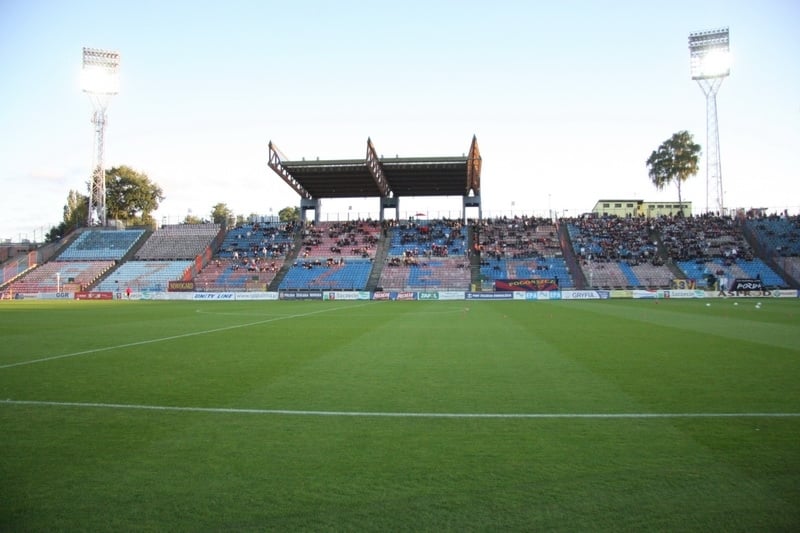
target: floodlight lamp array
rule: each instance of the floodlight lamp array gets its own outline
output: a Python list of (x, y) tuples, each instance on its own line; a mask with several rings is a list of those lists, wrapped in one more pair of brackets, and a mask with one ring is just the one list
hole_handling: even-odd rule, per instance
[(83, 47), (82, 85), (83, 91), (91, 94), (112, 95), (119, 93), (119, 72), (120, 56), (118, 52)]
[(689, 34), (690, 64), (692, 79), (697, 80), (727, 77), (730, 73), (729, 32), (728, 28), (706, 31)]

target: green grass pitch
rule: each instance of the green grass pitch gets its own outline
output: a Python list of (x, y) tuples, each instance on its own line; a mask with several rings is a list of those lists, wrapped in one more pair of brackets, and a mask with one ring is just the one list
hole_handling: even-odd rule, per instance
[(670, 300), (630, 300), (559, 302), (323, 302), (0, 301), (0, 528), (4, 531), (396, 531), (788, 531), (800, 529), (800, 300), (765, 299), (759, 309), (753, 300)]

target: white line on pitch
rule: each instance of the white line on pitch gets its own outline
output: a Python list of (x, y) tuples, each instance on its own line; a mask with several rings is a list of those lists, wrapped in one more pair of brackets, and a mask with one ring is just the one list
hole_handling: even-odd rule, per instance
[(197, 407), (79, 402), (63, 402), (1, 399), (0, 404), (63, 407), (94, 408), (176, 412), (192, 412), (226, 414), (287, 415), (296, 416), (361, 417), (406, 418), (447, 418), (516, 419), (649, 419), (680, 418), (795, 418), (800, 417), (800, 413), (784, 412), (707, 413), (487, 413), (381, 412), (299, 410)]
[[(76, 352), (14, 363), (0, 365), (0, 370), (20, 366), (89, 354), (143, 345), (213, 333), (254, 326), (282, 320), (301, 318), (318, 314), (344, 309), (344, 307), (335, 307), (337, 308), (325, 309), (299, 314), (276, 317), (253, 322), (176, 335), (165, 337), (134, 342), (117, 345), (97, 348)], [(365, 304), (349, 307), (351, 309), (354, 307), (360, 307), (370, 304)]]

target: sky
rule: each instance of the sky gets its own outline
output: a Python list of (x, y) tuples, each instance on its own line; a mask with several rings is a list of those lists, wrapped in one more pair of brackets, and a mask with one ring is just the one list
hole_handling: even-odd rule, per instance
[[(109, 101), (104, 154), (105, 168), (127, 164), (160, 186), (165, 197), (154, 217), (161, 223), (180, 223), (188, 214), (209, 219), (213, 205), (224, 202), (236, 215), (269, 214), (300, 203), (298, 195), (267, 166), (270, 139), (288, 159), (364, 159), (368, 137), (382, 156), (389, 157), (459, 156), (466, 153), (475, 134), (482, 154), (481, 193), (484, 216), (523, 214), (568, 216), (590, 211), (599, 199), (677, 200), (677, 188), (656, 189), (649, 180), (645, 163), (651, 152), (678, 130), (688, 130), (706, 152), (706, 97), (689, 73), (689, 33), (729, 27), (732, 68), (717, 96), (724, 207), (765, 207), (771, 212), (800, 211), (800, 3), (796, 0), (642, 2), (638, 1), (416, 1), (392, 2), (312, 1), (174, 1), (0, 0), (0, 241), (41, 240), (49, 229), (60, 222), (70, 189), (86, 194), (93, 163), (92, 105), (80, 85), (83, 46), (120, 52), (120, 92)], [(378, 217), (378, 199), (322, 200), (321, 220)], [(432, 216), (460, 217), (462, 199), (458, 198), (400, 198), (400, 218), (422, 211)], [(695, 214), (716, 202), (706, 194), (705, 156), (699, 173), (684, 184), (683, 199), (692, 202)]]

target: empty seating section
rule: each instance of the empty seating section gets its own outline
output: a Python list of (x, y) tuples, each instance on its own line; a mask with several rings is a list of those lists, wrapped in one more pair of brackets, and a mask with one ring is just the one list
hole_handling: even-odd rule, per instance
[(284, 264), (284, 258), (252, 259), (236, 260), (229, 258), (219, 258), (210, 262), (194, 279), (195, 287), (197, 291), (227, 291), (266, 290)]
[(380, 275), (378, 286), (379, 287), (384, 290), (406, 290), (409, 285), (408, 283), (411, 272), (411, 268), (410, 268), (392, 263), (384, 265)]
[(800, 284), (800, 256), (794, 256), (790, 257), (779, 257), (775, 259), (777, 263), (792, 280), (796, 286)]
[(668, 266), (660, 264), (656, 265), (644, 262), (639, 264), (626, 265), (635, 276), (637, 282), (632, 286), (651, 288), (661, 288), (670, 287), (676, 276)]
[(312, 261), (296, 262), (288, 271), (279, 286), (279, 290), (298, 290), (302, 289), (323, 290), (363, 290), (366, 286), (373, 264), (370, 259), (353, 259), (342, 262), (330, 263), (317, 260)]
[(12, 293), (40, 293), (55, 292), (69, 288), (74, 291), (76, 287), (80, 290), (86, 289), (107, 271), (114, 266), (115, 261), (54, 261), (46, 263), (32, 270), (20, 279), (12, 283), (9, 287)]
[(759, 242), (768, 253), (783, 257), (800, 256), (800, 217), (774, 216), (748, 220), (747, 224)]
[(136, 253), (135, 258), (139, 260), (191, 260), (203, 253), (220, 231), (220, 225), (207, 223), (205, 224), (185, 224), (164, 226), (153, 233)]
[(603, 288), (621, 288), (625, 287), (636, 288), (669, 288), (676, 276), (666, 265), (654, 265), (650, 263), (631, 263), (627, 261), (608, 261), (589, 259), (584, 259), (582, 263), (583, 272), (590, 287)]
[(240, 260), (254, 258), (273, 259), (284, 258), (291, 251), (294, 237), (295, 228), (294, 224), (280, 223), (250, 223), (237, 226), (227, 232), (216, 256), (222, 259), (236, 259)]
[(185, 260), (177, 260), (173, 261), (126, 261), (93, 289), (97, 291), (122, 291), (129, 287), (136, 291), (168, 291), (169, 281), (181, 281), (186, 271), (193, 265), (193, 261)]
[(31, 254), (25, 254), (13, 258), (5, 262), (2, 266), (2, 271), (0, 279), (0, 286), (10, 281), (24, 273), (29, 269), (35, 267), (36, 263), (32, 261)]
[(601, 288), (616, 288), (627, 287), (631, 284), (627, 276), (622, 270), (618, 261), (599, 261), (592, 259), (584, 259), (582, 264), (583, 272), (590, 287)]
[(439, 290), (469, 290), (471, 279), (471, 272), (468, 260), (463, 257), (446, 257), (438, 258), (434, 257), (410, 266), (387, 266), (384, 270), (407, 270), (407, 276), (404, 286), (392, 286), (387, 278), (385, 284), (381, 286), (386, 289)]
[(438, 220), (432, 221), (400, 222), (388, 229), (389, 246), (387, 255), (378, 284), (383, 290), (468, 290), (471, 282), (471, 271), (467, 254), (468, 248), (466, 239), (467, 231), (458, 220)]
[(316, 224), (308, 224), (302, 231), (302, 247), (297, 258), (303, 260), (309, 259), (338, 257), (370, 259), (375, 257), (378, 243), (381, 237), (381, 223), (376, 221), (349, 221), (347, 222), (323, 222)]
[(63, 261), (78, 260), (121, 260), (136, 243), (140, 237), (144, 234), (144, 230), (94, 230), (84, 230), (71, 245), (59, 255), (58, 260)]

